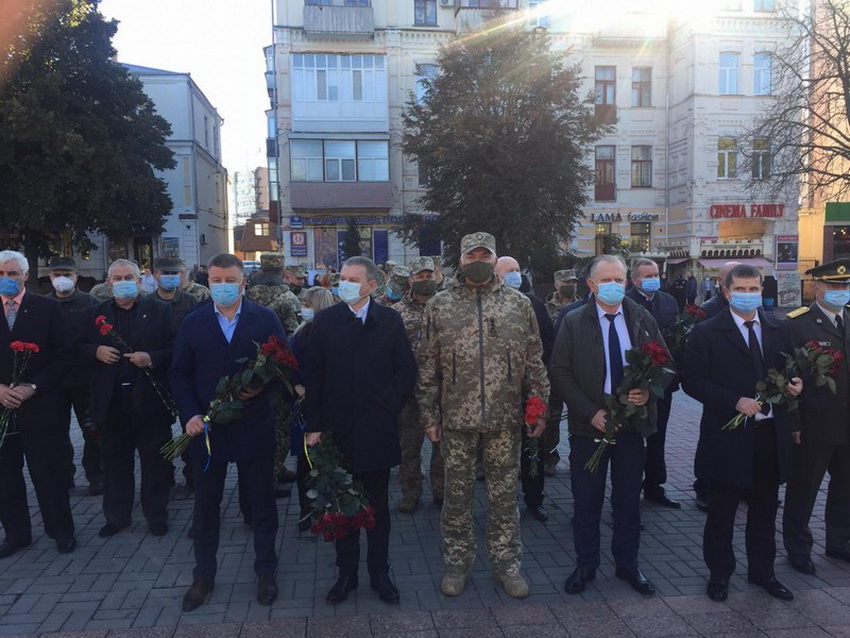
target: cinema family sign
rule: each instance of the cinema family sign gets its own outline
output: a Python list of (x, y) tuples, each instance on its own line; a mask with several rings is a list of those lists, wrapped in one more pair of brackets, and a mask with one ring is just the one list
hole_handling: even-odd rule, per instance
[(785, 205), (781, 204), (718, 204), (710, 206), (709, 213), (711, 218), (715, 219), (728, 218), (783, 218)]

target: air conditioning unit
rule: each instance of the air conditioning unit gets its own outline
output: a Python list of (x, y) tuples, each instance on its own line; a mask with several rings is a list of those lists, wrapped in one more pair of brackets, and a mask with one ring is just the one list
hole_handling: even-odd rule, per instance
[(439, 0), (439, 3), (441, 7), (446, 8), (453, 8), (455, 5), (455, 0)]

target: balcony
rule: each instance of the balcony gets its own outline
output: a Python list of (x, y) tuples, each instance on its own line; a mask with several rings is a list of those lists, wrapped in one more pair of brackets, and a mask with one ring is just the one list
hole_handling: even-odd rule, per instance
[(369, 3), (361, 0), (324, 0), (322, 4), (305, 4), (303, 16), (304, 22), (304, 31), (308, 36), (319, 37), (325, 36), (344, 37), (351, 39), (368, 39), (374, 36), (374, 20), (373, 9)]
[(387, 210), (391, 208), (392, 202), (392, 185), (388, 182), (291, 182), (289, 186), (291, 205), (294, 210), (329, 210), (352, 209), (378, 209)]

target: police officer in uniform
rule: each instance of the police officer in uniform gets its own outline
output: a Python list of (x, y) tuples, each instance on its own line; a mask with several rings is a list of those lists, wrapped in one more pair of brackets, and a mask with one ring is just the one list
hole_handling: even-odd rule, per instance
[(793, 347), (798, 347), (815, 340), (819, 345), (840, 351), (845, 357), (836, 380), (836, 394), (826, 387), (806, 386), (801, 396), (800, 413), (802, 431), (795, 439), (791, 476), (787, 487), (783, 521), (783, 539), (791, 567), (803, 573), (815, 575), (815, 566), (811, 559), (813, 540), (809, 524), (816, 498), (826, 471), (830, 474), (825, 512), (826, 536), (826, 555), (850, 562), (850, 379), (847, 356), (850, 350), (846, 328), (848, 314), (846, 306), (850, 300), (850, 258), (842, 258), (806, 271), (815, 281), (816, 302), (807, 307), (802, 307), (788, 313), (788, 325)]

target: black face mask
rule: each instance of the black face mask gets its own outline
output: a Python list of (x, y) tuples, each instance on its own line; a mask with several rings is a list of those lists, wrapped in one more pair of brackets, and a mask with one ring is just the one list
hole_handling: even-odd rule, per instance
[(425, 280), (421, 281), (416, 281), (411, 283), (411, 288), (414, 295), (425, 296), (431, 296), (435, 294), (437, 285), (435, 280)]
[(576, 293), (577, 288), (577, 284), (565, 284), (558, 287), (558, 293), (561, 297), (566, 298), (574, 298)]
[(297, 296), (298, 295), (302, 292), (303, 288), (302, 286), (293, 284), (290, 284), (290, 289), (293, 294)]
[(463, 274), (470, 282), (479, 284), (487, 282), (492, 278), (494, 269), (494, 264), (490, 262), (478, 261), (474, 261), (462, 266), (462, 270)]

